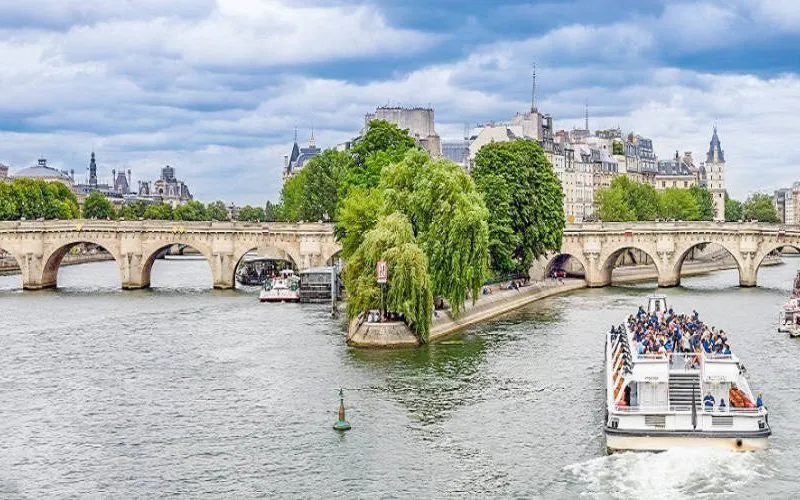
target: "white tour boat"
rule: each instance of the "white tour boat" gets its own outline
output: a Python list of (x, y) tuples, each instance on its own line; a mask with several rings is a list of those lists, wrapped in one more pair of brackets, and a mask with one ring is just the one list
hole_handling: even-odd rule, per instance
[(788, 332), (793, 337), (800, 336), (800, 297), (790, 297), (788, 302), (783, 306), (783, 310), (779, 313), (778, 330), (780, 332)]
[[(655, 347), (656, 352), (647, 352), (644, 332), (659, 332), (655, 323), (672, 314), (663, 296), (649, 297), (646, 311), (641, 309), (627, 320), (626, 324), (612, 329), (606, 338), (607, 414), (605, 426), (607, 451), (661, 451), (673, 448), (692, 447), (709, 447), (748, 451), (766, 449), (771, 432), (766, 411), (759, 398), (754, 398), (745, 375), (745, 369), (738, 357), (730, 352), (705, 352), (704, 346), (693, 352), (668, 352), (658, 343)], [(712, 332), (695, 317), (684, 321), (681, 342), (700, 344), (690, 333)], [(722, 331), (715, 332), (725, 341), (720, 344), (727, 346), (727, 339)]]
[(296, 302), (300, 300), (300, 278), (295, 275), (291, 269), (286, 269), (280, 272), (280, 276), (266, 279), (258, 298), (262, 302)]

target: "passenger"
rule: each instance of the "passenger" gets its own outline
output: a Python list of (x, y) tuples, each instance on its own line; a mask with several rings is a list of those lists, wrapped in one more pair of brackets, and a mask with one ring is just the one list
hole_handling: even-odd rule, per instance
[(721, 398), (720, 401), (719, 406), (719, 410), (722, 411), (726, 411), (727, 409), (727, 407), (724, 398)]
[(762, 394), (760, 391), (757, 395), (756, 403), (756, 407), (758, 408), (762, 408), (763, 407), (763, 403)]
[(706, 409), (713, 409), (714, 404), (715, 400), (713, 396), (709, 393), (707, 393), (703, 400), (704, 406)]

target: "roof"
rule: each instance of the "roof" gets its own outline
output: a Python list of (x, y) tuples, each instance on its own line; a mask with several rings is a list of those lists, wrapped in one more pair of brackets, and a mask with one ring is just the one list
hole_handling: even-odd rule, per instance
[(724, 153), (721, 147), (721, 143), (718, 136), (716, 125), (713, 129), (712, 140), (711, 138), (709, 150), (707, 154), (707, 162), (714, 162), (714, 153), (716, 153), (716, 157), (720, 162), (724, 162)]
[(19, 178), (52, 179), (64, 180), (66, 181), (72, 179), (66, 173), (46, 165), (46, 159), (40, 159), (37, 165), (25, 168), (14, 173), (12, 177)]

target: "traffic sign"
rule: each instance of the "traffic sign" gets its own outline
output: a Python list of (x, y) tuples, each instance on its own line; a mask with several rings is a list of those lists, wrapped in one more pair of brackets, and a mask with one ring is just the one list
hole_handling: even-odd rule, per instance
[(386, 261), (378, 261), (376, 265), (377, 283), (386, 283), (388, 279), (388, 269)]

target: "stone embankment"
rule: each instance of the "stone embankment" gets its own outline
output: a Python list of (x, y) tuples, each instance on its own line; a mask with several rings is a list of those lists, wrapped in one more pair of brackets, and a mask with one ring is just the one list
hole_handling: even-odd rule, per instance
[[(465, 328), (515, 310), (531, 303), (545, 298), (563, 294), (587, 287), (583, 279), (567, 279), (561, 280), (549, 279), (531, 283), (516, 290), (494, 286), (491, 294), (482, 295), (474, 305), (469, 301), (459, 318), (453, 318), (448, 311), (437, 311), (431, 325), (429, 340), (435, 342), (443, 339)], [(355, 347), (390, 348), (412, 347), (418, 345), (417, 337), (402, 323), (397, 322), (385, 323), (368, 323), (355, 320), (349, 324), (347, 339), (348, 344)], [(614, 270), (614, 282), (627, 282), (644, 281), (657, 279), (657, 272), (650, 266), (627, 266)], [(716, 271), (737, 268), (733, 260), (721, 259), (715, 262), (706, 262), (698, 261), (685, 263), (682, 270), (683, 277), (705, 274)], [(780, 257), (767, 257), (761, 265), (776, 265), (782, 262)]]

